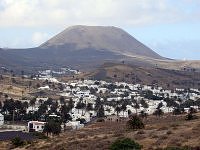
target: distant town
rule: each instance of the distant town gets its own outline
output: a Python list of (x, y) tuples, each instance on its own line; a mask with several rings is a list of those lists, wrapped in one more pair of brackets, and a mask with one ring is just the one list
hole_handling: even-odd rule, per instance
[[(170, 90), (154, 85), (129, 84), (124, 82), (109, 83), (105, 81), (91, 80), (86, 79), (72, 80), (66, 82), (60, 81), (51, 74), (61, 74), (66, 72), (63, 68), (62, 72), (57, 72), (49, 70), (39, 72), (39, 74), (34, 76), (32, 80), (40, 81), (44, 84), (41, 85), (37, 85), (37, 87), (40, 92), (30, 99), (26, 98), (20, 99), (14, 99), (5, 94), (1, 93), (1, 97), (5, 99), (1, 104), (0, 125), (1, 131), (13, 131), (36, 132), (43, 132), (46, 121), (50, 118), (61, 120), (61, 126), (62, 130), (74, 130), (82, 128), (88, 124), (98, 120), (99, 118), (111, 121), (119, 121), (122, 119), (128, 119), (130, 115), (135, 114), (145, 117), (153, 114), (157, 116), (161, 116), (165, 113), (171, 113), (174, 115), (189, 112), (190, 109), (194, 109), (199, 112), (200, 106), (200, 89), (178, 89)], [(57, 100), (47, 96), (42, 96), (43, 92), (49, 93), (53, 92), (60, 98)], [(71, 71), (77, 75), (79, 72), (75, 70)], [(28, 76), (23, 75), (23, 78), (28, 78)], [(55, 89), (55, 83), (59, 87)]]

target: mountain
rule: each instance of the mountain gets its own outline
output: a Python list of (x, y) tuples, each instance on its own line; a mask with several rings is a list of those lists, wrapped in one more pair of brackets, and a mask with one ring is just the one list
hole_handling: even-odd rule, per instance
[(73, 46), (75, 50), (79, 50), (90, 49), (102, 51), (109, 51), (120, 55), (135, 56), (137, 55), (160, 59), (163, 58), (149, 48), (134, 38), (129, 34), (123, 30), (119, 28), (113, 27), (91, 26), (73, 26), (68, 28), (62, 32), (46, 42), (39, 47), (50, 49), (49, 48), (53, 47), (57, 47), (68, 48), (69, 46)]
[(0, 66), (5, 66), (14, 70), (34, 71), (51, 68), (70, 67), (74, 69), (84, 70), (91, 70), (96, 68), (107, 62), (118, 63), (124, 62), (130, 64), (141, 66), (157, 67), (173, 69), (178, 69), (186, 67), (193, 67), (200, 68), (199, 62), (182, 62), (175, 60), (171, 60), (163, 57), (156, 53), (152, 50), (137, 40), (129, 34), (123, 30), (119, 28), (114, 27), (96, 26), (82, 26), (73, 26), (66, 29), (46, 42), (42, 44), (38, 47), (26, 49), (12, 49), (0, 50)]

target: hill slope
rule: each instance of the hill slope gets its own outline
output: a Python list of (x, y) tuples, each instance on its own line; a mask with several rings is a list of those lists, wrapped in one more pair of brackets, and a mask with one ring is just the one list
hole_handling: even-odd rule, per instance
[(173, 70), (154, 67), (144, 67), (133, 65), (124, 64), (106, 63), (96, 70), (89, 73), (82, 74), (79, 78), (87, 78), (97, 80), (105, 80), (109, 82), (123, 81), (127, 83), (129, 83), (138, 84), (136, 83), (147, 85), (156, 85), (161, 86), (167, 89), (182, 88), (199, 88), (200, 86), (200, 72), (187, 71), (181, 70)]
[[(50, 150), (61, 149), (70, 150), (74, 149), (89, 150), (93, 149), (98, 150), (103, 150), (101, 149), (107, 150), (116, 139), (126, 137), (130, 138), (142, 145), (144, 150), (153, 149), (151, 150), (159, 149), (187, 149), (198, 150), (200, 147), (199, 139), (200, 141), (200, 132), (198, 132), (200, 125), (200, 119), (189, 121), (185, 121), (185, 115), (173, 116), (168, 114), (160, 118), (153, 116), (149, 116), (145, 121), (145, 129), (135, 130), (131, 131), (127, 130), (126, 125), (126, 121), (118, 122), (100, 122), (89, 125), (82, 129), (71, 132), (67, 131), (58, 136), (56, 136), (47, 140), (39, 140), (28, 145), (23, 147), (23, 149), (29, 149), (27, 150), (38, 149)], [(8, 141), (3, 143), (0, 143), (0, 145), (6, 149), (9, 145)], [(200, 117), (200, 114), (195, 114)], [(172, 146), (174, 148), (168, 148)], [(187, 148), (184, 146), (188, 146)]]

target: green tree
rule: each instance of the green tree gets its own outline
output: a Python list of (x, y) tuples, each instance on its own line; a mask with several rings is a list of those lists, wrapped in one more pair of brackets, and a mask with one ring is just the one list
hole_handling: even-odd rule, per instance
[(30, 100), (29, 104), (32, 108), (32, 112), (33, 111), (33, 107), (34, 107), (36, 102), (36, 98), (34, 98)]
[(46, 113), (46, 112), (48, 108), (46, 104), (41, 104), (38, 109), (38, 113), (40, 116)]
[(146, 114), (143, 110), (140, 112), (140, 116), (143, 118), (147, 118), (147, 112)]
[(53, 102), (50, 109), (50, 112), (53, 113), (57, 114), (58, 104), (57, 100), (56, 102)]
[(124, 115), (124, 111), (126, 111), (127, 107), (126, 103), (123, 103), (121, 107), (121, 109), (123, 112), (123, 117)]
[(79, 110), (82, 109), (82, 116), (83, 114), (83, 109), (87, 107), (86, 106), (84, 102), (83, 104), (83, 100), (80, 99), (76, 106), (76, 109), (78, 109), (78, 114), (79, 112)]
[(103, 117), (105, 116), (104, 112), (104, 108), (103, 105), (101, 105), (97, 112), (97, 117), (100, 117), (98, 118)]
[(4, 104), (2, 110), (7, 113), (8, 112), (10, 114), (12, 114), (15, 109), (15, 103), (13, 99), (7, 99), (3, 102)]
[(46, 106), (47, 105), (50, 107), (53, 103), (53, 99), (52, 98), (48, 98), (48, 100), (44, 102)]
[(16, 137), (11, 140), (12, 145), (14, 145), (16, 147), (22, 146), (26, 143), (19, 137)]
[(56, 122), (55, 120), (50, 120), (45, 124), (43, 132), (47, 134), (47, 137), (49, 134), (58, 135), (61, 133), (61, 126), (60, 122)]
[(95, 110), (98, 111), (102, 104), (100, 97), (97, 97), (95, 106)]
[(64, 104), (65, 103), (65, 99), (62, 95), (59, 99), (60, 100), (60, 104)]
[(62, 105), (60, 110), (62, 117), (63, 122), (66, 122), (67, 120), (71, 120), (71, 116), (68, 114), (70, 110), (70, 108), (65, 104), (63, 105)]
[(163, 115), (165, 113), (161, 110), (163, 109), (157, 108), (153, 114), (154, 115), (159, 116), (159, 117)]
[(72, 98), (71, 97), (68, 103), (68, 106), (70, 110), (71, 111), (74, 107), (74, 103)]
[(143, 129), (144, 128), (144, 124), (140, 118), (136, 115), (132, 116), (131, 116), (130, 120), (127, 121), (127, 127), (130, 129)]
[(140, 104), (139, 106), (138, 102), (134, 102), (136, 103), (133, 105), (136, 111), (136, 116), (138, 113), (138, 109), (140, 109)]
[(86, 110), (89, 111), (93, 110), (93, 106), (92, 103), (88, 103), (86, 107)]
[(146, 102), (143, 98), (140, 102), (143, 108), (148, 108), (149, 106), (147, 102)]
[(116, 113), (117, 111), (117, 116), (119, 116), (119, 114), (121, 111), (121, 107), (120, 107), (117, 105), (115, 109)]

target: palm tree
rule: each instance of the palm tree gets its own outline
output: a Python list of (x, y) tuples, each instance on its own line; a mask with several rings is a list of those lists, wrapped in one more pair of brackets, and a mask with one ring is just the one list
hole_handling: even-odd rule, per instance
[(22, 95), (21, 96), (23, 100), (24, 91), (22, 89), (21, 93)]
[(95, 110), (98, 110), (99, 108), (102, 104), (100, 97), (97, 97), (96, 101)]
[(67, 114), (69, 113), (70, 109), (66, 104), (65, 104), (61, 106), (60, 111), (62, 115), (63, 120), (66, 121), (67, 121), (66, 118)]
[(82, 116), (83, 114), (83, 110), (86, 106), (85, 103), (84, 103), (80, 101), (79, 101), (76, 106), (76, 109), (78, 109), (78, 115), (79, 113), (79, 109), (82, 109)]
[(33, 106), (35, 106), (36, 100), (36, 98), (34, 98), (30, 100), (29, 105), (32, 106), (32, 112), (33, 110)]
[(65, 99), (62, 95), (59, 99), (60, 100), (60, 104), (64, 104), (65, 103)]
[(50, 109), (51, 112), (56, 114), (57, 112), (58, 106), (58, 102), (56, 101), (57, 102), (53, 102)]
[(70, 110), (71, 112), (74, 107), (74, 103), (72, 98), (71, 97), (68, 103), (68, 106)]
[(10, 70), (10, 83), (12, 86), (12, 80), (13, 70)]
[(30, 81), (29, 80), (28, 87), (30, 93), (30, 89), (32, 85), (32, 82)]
[(120, 111), (121, 113), (121, 109), (117, 104), (117, 108), (116, 106), (115, 111), (117, 112), (117, 116), (119, 116)]
[(89, 111), (93, 110), (93, 106), (92, 103), (88, 103), (86, 107), (86, 110)]
[(140, 107), (140, 105), (136, 102), (134, 106), (134, 107), (136, 111), (136, 115), (138, 115), (138, 110)]
[(146, 114), (144, 110), (143, 109), (140, 113), (141, 117), (143, 118), (147, 118), (147, 112)]
[(127, 106), (124, 102), (121, 107), (121, 109), (123, 112), (123, 117), (124, 115), (124, 111), (126, 111), (127, 107)]
[(103, 105), (101, 105), (98, 110), (97, 113), (97, 117), (100, 117), (98, 118), (103, 117), (105, 116), (104, 111), (105, 113)]
[(49, 108), (53, 103), (53, 99), (52, 98), (48, 98), (48, 100), (44, 102), (47, 106), (48, 105)]
[(133, 104), (132, 107), (134, 107), (136, 111), (136, 116), (138, 114), (137, 110), (141, 107), (140, 106), (137, 101), (134, 97), (135, 96), (131, 96), (131, 100)]
[(163, 109), (157, 108), (153, 114), (160, 117), (160, 116), (164, 114), (165, 113), (161, 110)]
[(85, 103), (81, 103), (82, 115), (83, 117), (83, 109), (87, 108), (86, 107)]

